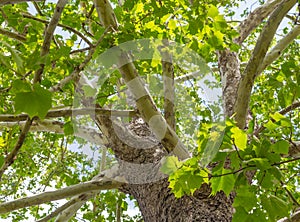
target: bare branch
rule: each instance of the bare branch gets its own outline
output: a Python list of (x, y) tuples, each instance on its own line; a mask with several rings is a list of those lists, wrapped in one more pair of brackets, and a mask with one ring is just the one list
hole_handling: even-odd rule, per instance
[(263, 60), (279, 25), (282, 20), (288, 11), (296, 4), (296, 0), (284, 0), (272, 13), (267, 23), (264, 27), (258, 39), (254, 49), (252, 55), (244, 72), (243, 78), (240, 82), (237, 94), (237, 99), (235, 105), (235, 110), (236, 114), (235, 118), (239, 127), (243, 129), (245, 126), (248, 109), (251, 93), (255, 78), (256, 78), (259, 65)]
[(260, 65), (258, 69), (257, 74), (258, 75), (267, 67), (274, 62), (277, 58), (281, 56), (283, 51), (287, 48), (290, 43), (300, 35), (300, 25), (297, 25), (284, 37), (280, 40), (278, 42), (270, 51), (265, 57), (263, 61)]
[(241, 44), (256, 27), (261, 24), (262, 21), (271, 14), (274, 9), (280, 4), (282, 0), (272, 0), (267, 2), (261, 6), (257, 8), (252, 12), (249, 15), (239, 26), (239, 31), (240, 35), (239, 36), (236, 40), (237, 43)]
[(2, 28), (0, 28), (0, 34), (2, 34), (8, 36), (10, 38), (12, 38), (23, 42), (26, 41), (26, 36), (22, 35), (18, 33), (11, 32)]
[[(50, 191), (29, 197), (27, 197), (12, 201), (0, 204), (0, 213), (5, 213), (27, 207), (41, 204), (70, 197), (92, 191), (115, 189), (122, 185), (123, 183), (106, 178), (103, 178), (97, 181), (91, 181), (71, 186), (54, 191)], [(85, 194), (81, 196), (85, 198)]]
[[(76, 109), (68, 108), (60, 108), (49, 110), (45, 118), (69, 117), (69, 116), (90, 115), (96, 114), (99, 115), (109, 116), (126, 117), (133, 117), (138, 116), (136, 112), (132, 110), (114, 110), (98, 108), (92, 108), (94, 107), (90, 108), (74, 108)], [(23, 121), (27, 119), (29, 115), (25, 114), (16, 115), (10, 114), (0, 114), (0, 122), (12, 122)]]
[[(59, 134), (64, 134), (64, 123), (62, 122), (56, 121), (44, 120), (42, 121), (33, 121), (33, 122), (30, 128), (30, 132), (47, 132)], [(95, 129), (81, 126), (75, 128), (75, 130), (74, 135), (94, 144), (106, 144), (101, 133), (99, 133), (99, 131)], [(17, 125), (18, 125), (22, 128), (23, 128), (26, 122), (22, 121), (18, 122), (0, 122), (0, 131), (6, 130), (7, 128), (11, 128)]]
[(12, 4), (16, 4), (26, 2), (40, 2), (43, 0), (1, 0), (0, 2), (0, 6), (3, 5)]
[[(41, 51), (40, 55), (42, 57), (49, 53), (51, 41), (53, 37), (53, 34), (57, 26), (60, 19), (60, 17), (64, 8), (68, 1), (69, 0), (59, 0), (57, 4), (53, 15), (49, 23), (45, 32), (45, 35)], [(45, 64), (41, 64), (39, 69), (36, 71), (33, 82), (35, 83), (41, 81), (41, 76), (43, 72)]]
[[(83, 204), (87, 202), (87, 200), (88, 200), (94, 197), (100, 191), (95, 191), (93, 192), (82, 194), (73, 198), (69, 201), (69, 202), (65, 203), (69, 205), (69, 207), (62, 211), (58, 216), (55, 221), (56, 222), (62, 222), (69, 221), (74, 214), (81, 208)], [(75, 203), (72, 201), (75, 200)], [(70, 206), (68, 203), (70, 202)]]
[[(71, 200), (59, 207), (54, 211), (45, 217), (35, 222), (46, 222), (53, 218), (57, 216), (65, 210), (69, 208), (71, 206), (78, 203), (85, 202), (89, 199), (90, 199), (92, 193), (93, 194), (99, 191), (94, 192), (96, 191), (86, 194), (88, 193), (86, 193), (79, 195), (75, 198), (72, 198)], [(68, 219), (64, 220), (62, 221), (68, 221)], [(56, 222), (60, 220), (55, 220)]]
[(0, 169), (0, 181), (4, 172), (14, 161), (16, 156), (23, 144), (27, 134), (30, 128), (32, 121), (33, 120), (28, 119), (25, 124), (20, 135), (16, 144), (13, 150), (6, 156), (3, 164)]

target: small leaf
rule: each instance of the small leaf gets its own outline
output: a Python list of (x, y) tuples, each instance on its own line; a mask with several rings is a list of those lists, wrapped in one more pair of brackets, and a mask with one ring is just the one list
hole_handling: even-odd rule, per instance
[(267, 129), (271, 131), (277, 129), (279, 126), (271, 121), (270, 119), (266, 124), (263, 125), (267, 128)]
[(67, 135), (65, 136), (69, 135), (73, 135), (74, 134), (74, 130), (73, 123), (70, 121), (69, 121), (65, 123), (63, 127), (64, 127), (64, 135)]
[(271, 145), (272, 152), (273, 150), (275, 153), (282, 154), (288, 154), (289, 150), (289, 146), (290, 146), (288, 142), (285, 140), (282, 140), (278, 141), (274, 144)]
[(218, 10), (218, 8), (216, 6), (212, 5), (211, 4), (208, 10), (207, 16), (211, 17), (212, 18), (216, 17), (219, 13)]
[(283, 119), (285, 119), (285, 117), (281, 114), (277, 112), (273, 114), (270, 114), (271, 118), (275, 120), (276, 122), (279, 121)]
[(231, 138), (232, 137), (233, 140), (234, 138), (234, 142), (237, 147), (241, 150), (245, 150), (247, 146), (247, 134), (243, 131), (237, 127), (234, 127), (229, 130), (232, 132)]
[(160, 170), (162, 170), (160, 171), (166, 174), (169, 175), (175, 172), (181, 165), (181, 164), (176, 156), (170, 156), (166, 157), (163, 161), (164, 161)]
[(168, 24), (168, 28), (171, 30), (173, 30), (177, 27), (176, 24), (175, 20), (171, 19)]

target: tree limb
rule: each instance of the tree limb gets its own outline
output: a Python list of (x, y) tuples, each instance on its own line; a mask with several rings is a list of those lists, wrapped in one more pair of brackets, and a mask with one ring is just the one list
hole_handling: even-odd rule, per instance
[[(135, 97), (138, 110), (139, 110), (144, 121), (148, 123), (151, 129), (157, 137), (161, 142), (168, 152), (173, 152), (181, 159), (185, 159), (190, 157), (188, 152), (179, 138), (176, 134), (166, 122), (166, 121), (158, 110), (152, 99), (151, 95), (149, 93), (145, 88), (137, 73), (137, 71), (129, 56), (126, 52), (120, 52), (121, 56), (118, 58), (118, 62), (119, 70), (122, 76), (131, 92)], [(105, 27), (111, 26), (115, 30), (117, 30), (118, 26), (114, 12), (108, 0), (94, 0), (95, 7), (101, 22)]]
[[(102, 175), (100, 179), (82, 183), (64, 188), (54, 191), (50, 191), (46, 192), (36, 195), (15, 200), (3, 203), (0, 204), (0, 213), (5, 213), (27, 207), (41, 204), (70, 197), (92, 191), (115, 189), (122, 185), (124, 183), (110, 179)], [(84, 199), (87, 197), (84, 195), (79, 196)]]
[(20, 135), (19, 136), (18, 140), (15, 146), (11, 152), (6, 156), (4, 162), (1, 167), (0, 170), (0, 182), (2, 177), (2, 176), (4, 172), (14, 161), (16, 156), (23, 144), (27, 134), (30, 128), (32, 121), (33, 120), (28, 119), (25, 124)]
[[(40, 55), (42, 57), (49, 53), (51, 41), (53, 37), (54, 32), (57, 26), (61, 16), (63, 10), (68, 1), (69, 0), (59, 0), (57, 4), (53, 15), (46, 29), (43, 43)], [(41, 64), (39, 69), (36, 71), (33, 82), (40, 82), (41, 80), (41, 76), (43, 72), (45, 64)]]
[(239, 32), (240, 34), (236, 41), (239, 44), (241, 44), (256, 27), (261, 24), (264, 19), (269, 16), (269, 14), (283, 1), (281, 0), (270, 0), (272, 1), (267, 1), (266, 3), (259, 7), (249, 14), (247, 18), (239, 25)]
[(1, 0), (0, 2), (0, 6), (3, 5), (12, 4), (16, 4), (26, 2), (40, 2), (43, 0)]
[[(137, 113), (133, 110), (114, 110), (98, 108), (72, 108), (74, 109), (67, 107), (69, 108), (55, 108), (51, 110), (49, 110), (45, 118), (45, 119), (49, 118), (66, 117), (84, 115), (92, 115), (94, 114), (106, 116), (129, 117), (136, 117)], [(29, 115), (25, 114), (16, 115), (10, 114), (0, 114), (0, 122), (12, 122), (23, 121), (27, 119)]]
[[(42, 121), (33, 121), (33, 122), (30, 128), (30, 132), (47, 132), (59, 134), (64, 134), (64, 124), (63, 122), (48, 120), (44, 120)], [(103, 138), (103, 136), (99, 131), (92, 128), (91, 128), (80, 126), (75, 129), (74, 135), (94, 144), (106, 144), (106, 143)], [(25, 124), (24, 120), (19, 122), (0, 122), (0, 131), (6, 130), (7, 128), (11, 128), (17, 125), (18, 125), (22, 128), (23, 128)]]
[(254, 49), (252, 55), (244, 72), (243, 78), (240, 82), (237, 94), (237, 99), (235, 105), (235, 111), (236, 115), (235, 118), (237, 122), (237, 126), (243, 129), (245, 126), (247, 113), (250, 100), (251, 92), (255, 79), (257, 75), (258, 68), (260, 64), (263, 60), (279, 25), (282, 20), (288, 11), (296, 4), (296, 0), (284, 0), (272, 13), (267, 23), (264, 27), (258, 39)]
[(270, 51), (265, 57), (263, 61), (260, 65), (258, 69), (257, 74), (258, 75), (263, 72), (264, 69), (274, 62), (277, 58), (281, 56), (283, 51), (287, 48), (290, 43), (300, 35), (300, 25), (297, 25), (284, 37), (280, 40), (278, 42)]
[[(91, 47), (93, 45), (83, 34), (72, 27), (69, 26), (64, 24), (58, 23), (57, 26), (63, 28), (64, 28), (77, 35)], [(35, 17), (27, 13), (22, 13), (22, 15), (24, 18), (28, 18), (33, 20), (38, 21), (45, 24), (49, 24), (50, 23), (49, 21), (38, 18)]]
[(162, 71), (163, 78), (164, 102), (164, 116), (168, 125), (174, 130), (176, 130), (175, 113), (175, 97), (174, 76), (174, 69), (172, 61), (172, 55), (168, 52), (168, 48), (169, 44), (167, 41), (163, 41), (164, 46), (161, 46), (159, 50), (161, 55)]
[(50, 88), (50, 91), (53, 92), (60, 90), (68, 83), (73, 80), (79, 77), (80, 73), (85, 67), (92, 58), (92, 57), (95, 52), (96, 47), (102, 42), (106, 35), (111, 29), (111, 28), (109, 25), (99, 39), (95, 45), (92, 45), (84, 61), (76, 68), (73, 71), (70, 75), (63, 79), (58, 83)]
[(23, 42), (26, 41), (26, 36), (22, 35), (18, 33), (11, 32), (2, 28), (0, 28), (0, 34), (2, 34), (8, 36), (10, 38), (12, 38)]

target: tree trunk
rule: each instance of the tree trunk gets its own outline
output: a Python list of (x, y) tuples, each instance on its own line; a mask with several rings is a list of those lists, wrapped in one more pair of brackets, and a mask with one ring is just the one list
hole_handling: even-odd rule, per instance
[(203, 185), (200, 190), (196, 191), (193, 196), (184, 196), (181, 198), (175, 198), (168, 187), (168, 182), (166, 178), (157, 182), (140, 185), (128, 185), (126, 189), (137, 201), (145, 222), (151, 222), (174, 221), (178, 222), (182, 221), (187, 222), (187, 221), (216, 222), (224, 222), (231, 221), (233, 210), (232, 206), (233, 198), (227, 198), (223, 192), (219, 193), (215, 196), (210, 196), (210, 190), (208, 185)]

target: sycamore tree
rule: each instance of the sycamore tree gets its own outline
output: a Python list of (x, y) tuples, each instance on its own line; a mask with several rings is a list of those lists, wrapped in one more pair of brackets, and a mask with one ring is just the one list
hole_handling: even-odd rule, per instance
[[(296, 0), (223, 1), (211, 0), (200, 1), (174, 0), (159, 1), (153, 0), (60, 0), (54, 1), (0, 0), (0, 101), (0, 221), (207, 221), (300, 221), (299, 175), (300, 143), (299, 121), (300, 93), (300, 18), (299, 14), (300, 2)], [(135, 203), (140, 212), (133, 216), (127, 215), (128, 203)]]

